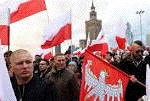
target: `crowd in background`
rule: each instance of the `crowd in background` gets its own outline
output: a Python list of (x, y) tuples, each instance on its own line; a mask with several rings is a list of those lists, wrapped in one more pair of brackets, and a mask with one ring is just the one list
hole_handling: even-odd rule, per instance
[[(57, 89), (60, 94), (61, 101), (78, 101), (79, 99), (79, 95), (82, 77), (82, 66), (84, 58), (84, 56), (78, 56), (72, 55), (70, 51), (66, 51), (65, 54), (57, 54), (49, 59), (45, 59), (40, 55), (35, 55), (35, 59), (33, 62), (34, 71), (34, 75), (47, 80), (52, 79), (55, 83)], [(95, 55), (103, 59), (107, 62), (113, 65), (127, 73), (132, 76), (132, 75), (136, 76), (136, 72), (139, 70), (135, 70), (135, 66), (137, 68), (141, 62), (143, 58), (144, 60), (144, 62), (149, 63), (150, 49), (149, 47), (144, 47), (144, 46), (141, 41), (135, 41), (133, 46), (132, 44), (131, 47), (131, 51), (130, 49), (126, 50), (112, 50), (111, 52), (107, 52), (103, 57), (101, 53), (102, 52), (94, 52)], [(6, 62), (7, 67), (9, 72), (10, 77), (13, 77), (14, 75), (13, 71), (10, 64), (11, 64), (9, 59), (11, 55), (14, 52), (10, 51), (6, 51), (4, 55)], [(129, 98), (127, 97), (126, 101), (129, 99), (131, 99), (129, 101), (133, 98), (140, 98), (141, 96), (136, 97), (130, 96)], [(72, 91), (66, 90), (66, 88), (72, 89)], [(127, 68), (134, 68), (134, 70), (131, 70)], [(129, 61), (131, 60), (132, 61), (129, 65), (128, 59)], [(67, 98), (68, 95), (70, 95), (70, 98)], [(136, 57), (140, 56), (139, 59)], [(147, 75), (145, 73), (144, 71), (144, 75)], [(132, 88), (135, 89), (139, 89), (137, 88)], [(135, 54), (134, 52), (133, 50), (135, 50)], [(130, 58), (130, 59), (128, 58), (129, 56)], [(131, 91), (131, 90), (132, 89), (128, 90)], [(142, 50), (137, 50), (140, 49)], [(142, 72), (137, 72), (140, 73)], [(136, 77), (137, 78), (140, 76)], [(59, 70), (58, 68), (59, 66)], [(145, 80), (145, 76), (144, 77)]]

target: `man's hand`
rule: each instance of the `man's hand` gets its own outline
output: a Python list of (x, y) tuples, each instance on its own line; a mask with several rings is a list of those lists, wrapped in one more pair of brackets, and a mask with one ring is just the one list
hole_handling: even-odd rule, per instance
[(134, 84), (137, 80), (133, 74), (131, 77), (130, 75), (130, 79)]

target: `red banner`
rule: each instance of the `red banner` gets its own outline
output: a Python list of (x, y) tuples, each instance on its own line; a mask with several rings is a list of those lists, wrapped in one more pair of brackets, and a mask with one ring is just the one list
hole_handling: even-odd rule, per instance
[(118, 47), (121, 49), (125, 49), (126, 45), (126, 38), (122, 38), (118, 36), (116, 36), (116, 40), (118, 44)]
[(84, 59), (84, 63), (82, 69), (83, 67), (82, 74), (83, 72), (82, 81), (80, 96), (80, 101), (124, 101), (124, 97), (126, 88), (129, 78), (129, 76), (117, 68), (108, 63), (101, 59), (97, 57), (88, 51), (86, 51)]
[(32, 15), (41, 11), (46, 10), (45, 0), (31, 0), (27, 2), (25, 2), (19, 5), (18, 10), (11, 13), (10, 18), (10, 22), (13, 23), (17, 21)]

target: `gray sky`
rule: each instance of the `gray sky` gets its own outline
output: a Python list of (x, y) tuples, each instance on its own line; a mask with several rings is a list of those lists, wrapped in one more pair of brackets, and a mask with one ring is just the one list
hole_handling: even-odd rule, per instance
[[(92, 0), (44, 0), (46, 1), (47, 11), (43, 11), (26, 18), (15, 23), (11, 24), (11, 41), (10, 39), (11, 44), (10, 48), (11, 50), (15, 50), (19, 48), (23, 48), (27, 49), (31, 51), (33, 55), (37, 53), (38, 50), (41, 50), (40, 46), (42, 43), (42, 37), (44, 26), (54, 19), (62, 13), (62, 11), (71, 9), (72, 27), (73, 41), (73, 45), (74, 43), (77, 47), (79, 44), (79, 39), (85, 39), (85, 20), (89, 20), (89, 14), (92, 1)], [(144, 45), (146, 42), (146, 35), (150, 30), (150, 1), (146, 0), (136, 0), (136, 2), (133, 0), (93, 0), (95, 8), (96, 6), (97, 18), (97, 19), (102, 20), (102, 33), (106, 35), (108, 40), (110, 41), (111, 39), (111, 44), (109, 45), (114, 46), (116, 43), (114, 37), (116, 35), (118, 35), (125, 36), (126, 24), (128, 21), (131, 25), (131, 30), (134, 34), (134, 40), (140, 39), (140, 25), (139, 20), (140, 22), (140, 16), (136, 14), (136, 11), (144, 10), (145, 12), (142, 16), (143, 39)], [(68, 47), (68, 43), (70, 43), (70, 41), (68, 41), (62, 44), (63, 53)], [(0, 2), (4, 2), (2, 0)], [(13, 1), (15, 0), (10, 0)]]

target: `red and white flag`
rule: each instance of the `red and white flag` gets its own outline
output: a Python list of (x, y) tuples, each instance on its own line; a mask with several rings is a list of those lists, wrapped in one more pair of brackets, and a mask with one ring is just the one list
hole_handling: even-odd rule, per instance
[(8, 45), (9, 43), (9, 22), (8, 9), (2, 9), (1, 7), (0, 12), (0, 41), (1, 45)]
[(106, 56), (105, 55), (109, 50), (108, 42), (107, 41), (105, 36), (103, 35), (105, 34), (101, 35), (98, 39), (97, 37), (97, 40), (93, 40), (92, 43), (87, 49), (88, 50), (92, 52), (97, 51), (101, 51), (102, 55), (102, 56)]
[(70, 16), (70, 12), (65, 12), (67, 13), (62, 14), (62, 16), (60, 16), (52, 21), (51, 22), (48, 26), (45, 27), (45, 29), (43, 37), (44, 44), (41, 45), (41, 48), (44, 49), (50, 48), (54, 46), (56, 46), (60, 44), (66, 40), (71, 39), (71, 27)]
[(2, 50), (2, 48), (0, 48), (0, 67), (1, 65), (0, 74), (0, 101), (17, 101), (15, 96), (14, 91), (11, 84), (9, 75), (7, 69), (3, 54), (4, 54)]
[(118, 44), (118, 47), (121, 49), (125, 49), (126, 47), (126, 38), (123, 38), (119, 36), (116, 36), (116, 40)]
[(49, 53), (45, 54), (44, 57), (45, 60), (50, 60), (51, 57), (52, 59), (53, 55), (50, 51)]
[(46, 10), (46, 7), (45, 0), (18, 0), (15, 2), (8, 2), (11, 8), (10, 9), (11, 13), (10, 11), (11, 14), (10, 15), (10, 23), (13, 23), (17, 21), (32, 15), (41, 11)]
[(108, 44), (106, 43), (101, 43), (97, 44), (94, 44), (88, 47), (87, 50), (91, 52), (100, 51), (102, 52), (102, 56), (104, 56), (108, 51)]
[(82, 80), (80, 96), (80, 101), (124, 101), (124, 97), (126, 88), (129, 78), (129, 76), (117, 68), (94, 55), (91, 53), (92, 52), (86, 51), (84, 59), (82, 74)]

